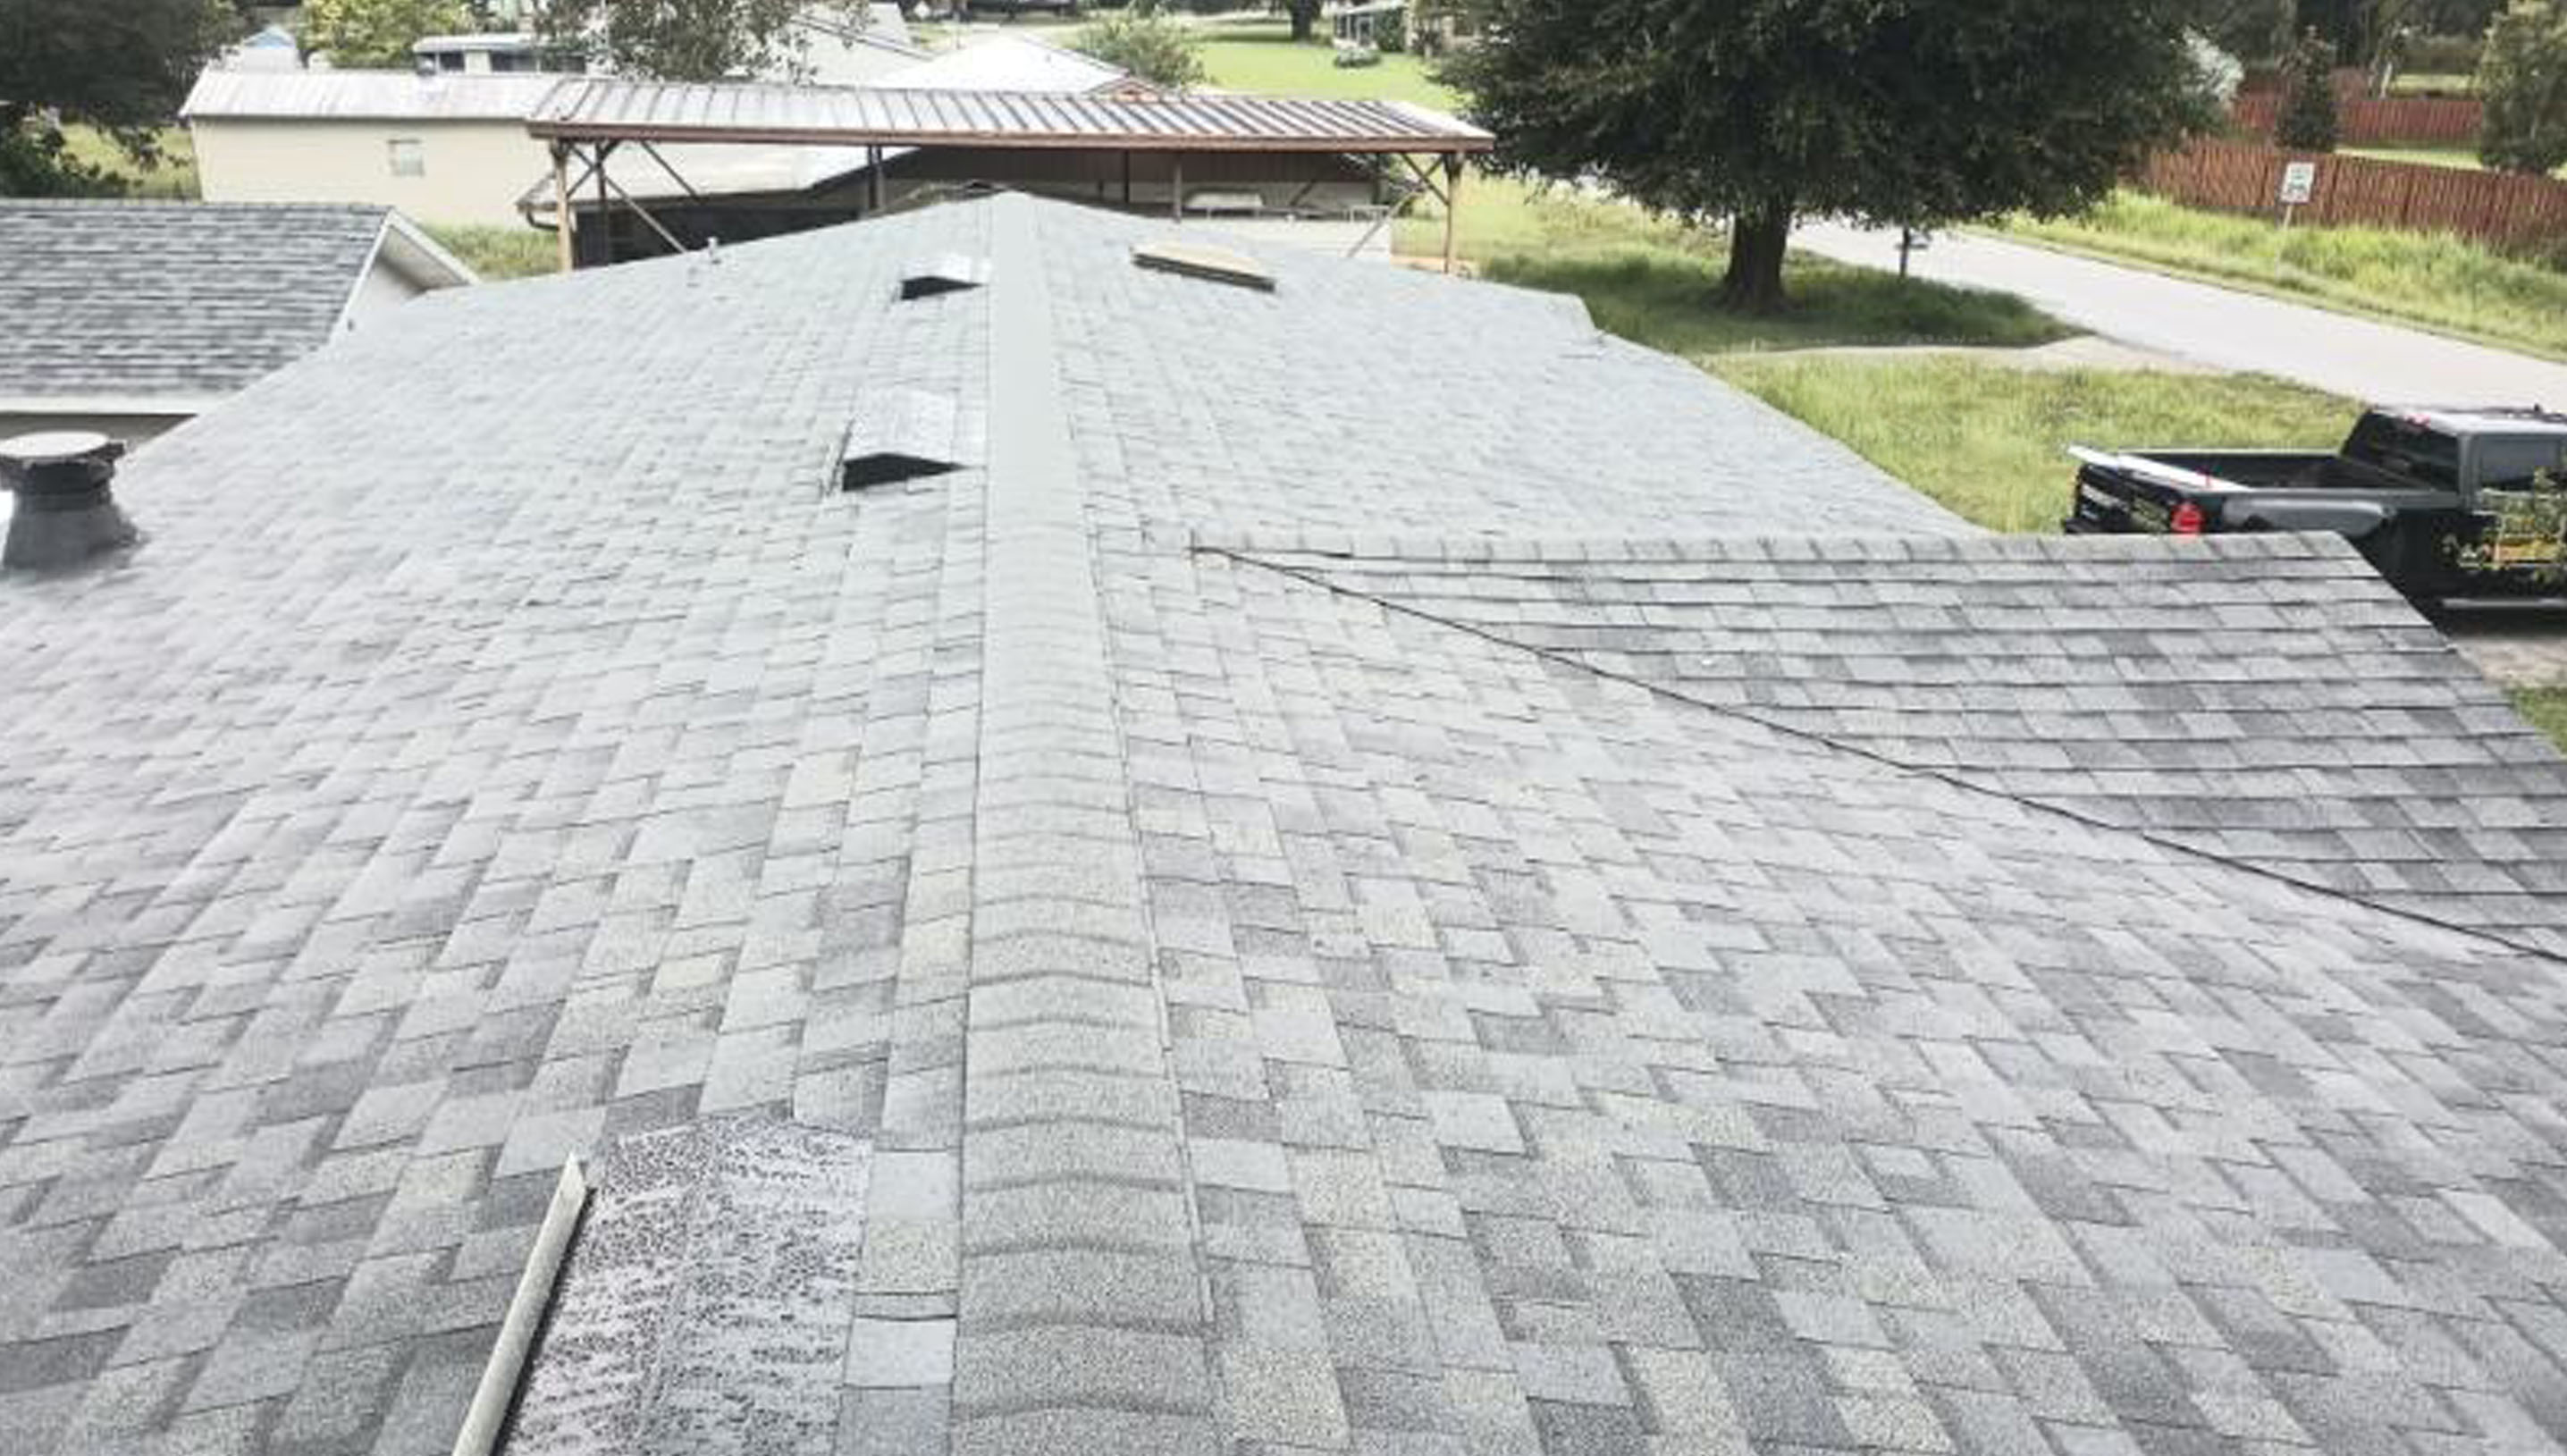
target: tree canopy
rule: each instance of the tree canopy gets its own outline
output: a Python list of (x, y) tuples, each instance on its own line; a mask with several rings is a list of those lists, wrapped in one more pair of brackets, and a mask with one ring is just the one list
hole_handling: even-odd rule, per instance
[(2480, 72), (2480, 88), (2486, 102), (2479, 151), (2485, 164), (2503, 170), (2543, 175), (2567, 164), (2567, 4), (2559, 0), (2515, 0), (2490, 26)]
[(172, 121), (196, 76), (210, 58), (248, 29), (244, 15), (225, 0), (118, 0), (110, 24), (97, 0), (0, 0), (0, 195), (98, 190), (111, 186), (102, 175), (68, 162), (54, 119), (96, 126), (111, 135), (131, 153), (147, 160), (153, 155), (152, 134)]
[(707, 81), (752, 75), (797, 75), (805, 69), (808, 37), (792, 23), (809, 7), (808, 0), (549, 0), (540, 11), (539, 26), (548, 43), (605, 64), (617, 73), (683, 81)]
[(2274, 144), (2291, 150), (2330, 152), (2338, 146), (2339, 114), (2334, 78), (2337, 56), (2336, 48), (2315, 30), (2308, 31), (2295, 45), (2285, 67), (2275, 125)]
[(463, 0), (308, 0), (302, 43), (306, 50), (327, 55), (333, 65), (342, 68), (409, 68), (413, 63), (413, 45), (424, 37), (461, 33), (473, 28), (474, 16)]
[(1489, 0), (1490, 36), (1450, 68), (1476, 119), (1498, 136), (1497, 166), (1519, 172), (1599, 182), (1648, 207), (1696, 221), (1733, 218), (1727, 294), (1734, 305), (1762, 309), (1781, 304), (1783, 251), (1795, 216), (1840, 215), (1886, 225), (1941, 226), (2023, 210), (2050, 217), (2087, 207), (2152, 151), (2207, 124), (2181, 0)]

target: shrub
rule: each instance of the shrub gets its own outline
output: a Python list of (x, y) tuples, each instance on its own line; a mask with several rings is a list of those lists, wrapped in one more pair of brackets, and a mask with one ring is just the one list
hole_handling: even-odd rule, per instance
[(2295, 45), (2285, 69), (2282, 96), (2275, 128), (2275, 145), (2290, 150), (2330, 152), (2336, 148), (2338, 137), (2338, 111), (2334, 80), (2335, 47), (2312, 29)]
[(1133, 10), (1105, 16), (1086, 26), (1073, 45), (1081, 52), (1123, 70), (1144, 81), (1173, 90), (1185, 90), (1209, 79), (1195, 31), (1180, 21), (1137, 6)]
[(1386, 54), (1402, 53), (1407, 50), (1407, 16), (1404, 9), (1377, 16), (1372, 25), (1372, 43), (1377, 50)]
[(2479, 87), (2486, 104), (2480, 142), (2480, 158), (2493, 169), (2544, 175), (2567, 163), (2567, 0), (2515, 0), (2490, 26), (2479, 72)]

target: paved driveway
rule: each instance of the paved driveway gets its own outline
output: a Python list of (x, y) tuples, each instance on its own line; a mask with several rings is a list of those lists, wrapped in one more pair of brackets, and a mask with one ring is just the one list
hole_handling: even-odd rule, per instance
[[(1916, 262), (1919, 274), (1937, 280), (2016, 293), (2079, 327), (2138, 346), (2231, 370), (2261, 372), (2366, 401), (2450, 404), (2543, 404), (2567, 410), (2567, 367), (2422, 332), (2005, 241), (1957, 233), (1938, 236)], [(1846, 261), (1894, 269), (1896, 234), (1824, 223), (1807, 225), (1795, 234), (1796, 247)]]

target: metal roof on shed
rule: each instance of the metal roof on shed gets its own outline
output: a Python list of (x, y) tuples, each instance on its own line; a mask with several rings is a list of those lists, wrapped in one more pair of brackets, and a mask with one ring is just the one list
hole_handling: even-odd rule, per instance
[(556, 74), (423, 75), (408, 71), (207, 71), (200, 76), (181, 111), (183, 119), (299, 119), (448, 121), (514, 121), (527, 118), (561, 78)]
[(1209, 96), (1091, 96), (1057, 93), (960, 93), (950, 91), (798, 87), (745, 83), (684, 84), (613, 78), (564, 79), (532, 113), (527, 130), (537, 137), (577, 141), (643, 140), (889, 145), (992, 144), (1020, 147), (1455, 152), (1488, 150), (1491, 136), (1453, 117), (1405, 103)]

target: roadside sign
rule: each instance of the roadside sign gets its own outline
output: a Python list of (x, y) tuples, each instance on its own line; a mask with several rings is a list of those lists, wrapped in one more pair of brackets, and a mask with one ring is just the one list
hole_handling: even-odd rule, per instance
[(2288, 162), (2284, 168), (2278, 201), (2287, 206), (2305, 205), (2313, 199), (2317, 175), (2317, 162), (2300, 160)]

